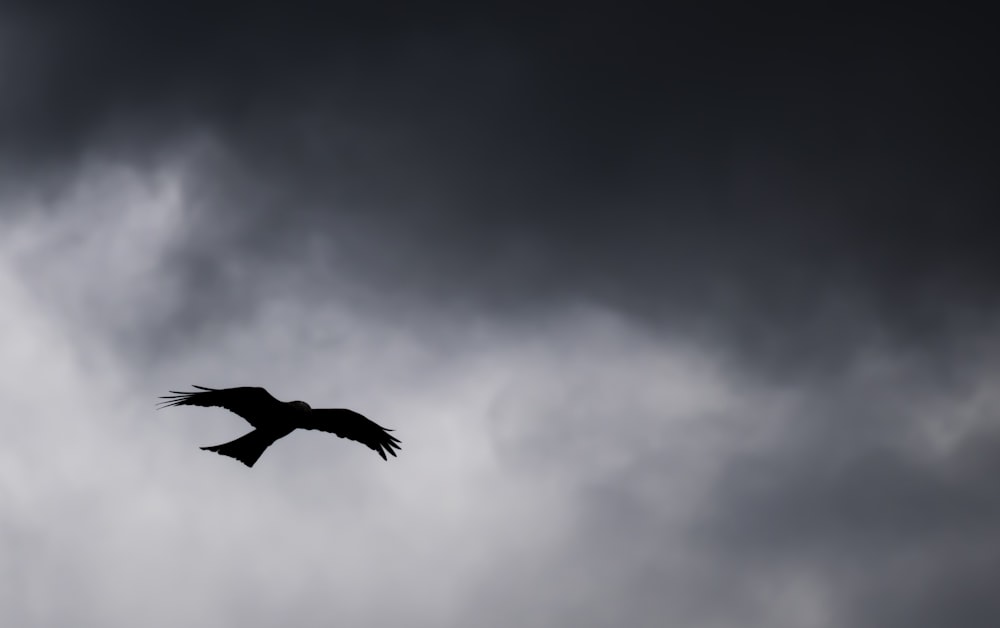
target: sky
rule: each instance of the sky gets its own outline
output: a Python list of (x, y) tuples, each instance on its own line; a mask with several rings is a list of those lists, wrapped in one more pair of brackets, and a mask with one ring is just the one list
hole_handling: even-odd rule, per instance
[[(3, 626), (307, 626), (790, 628), (993, 627), (1000, 613), (994, 586), (1000, 577), (1000, 391), (1000, 257), (993, 214), (999, 204), (996, 99), (987, 23), (972, 13), (846, 12), (824, 2), (767, 12), (719, 4), (652, 14), (624, 3), (466, 3), (244, 6), (215, 2), (26, 2), (0, 1), (0, 617)], [(241, 436), (248, 426), (220, 408), (154, 409), (157, 396), (191, 386), (264, 386), (279, 399), (355, 409), (396, 432), (403, 450), (387, 463), (359, 444), (316, 432), (294, 433), (272, 446), (252, 469), (198, 448)]]

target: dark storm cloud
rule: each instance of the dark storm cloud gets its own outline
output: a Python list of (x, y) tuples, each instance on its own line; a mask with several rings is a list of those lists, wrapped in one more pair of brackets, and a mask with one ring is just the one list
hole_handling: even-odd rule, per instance
[[(859, 341), (870, 318), (890, 317), (888, 328), (908, 339), (947, 327), (950, 306), (992, 304), (996, 255), (989, 234), (988, 209), (998, 201), (991, 173), (996, 162), (981, 32), (943, 17), (806, 13), (763, 16), (746, 9), (679, 12), (658, 18), (625, 8), (582, 6), (571, 11), (441, 7), (439, 11), (387, 6), (332, 10), (310, 5), (236, 9), (224, 4), (130, 4), (107, 2), (8, 11), (24, 33), (12, 77), (18, 97), (4, 106), (5, 163), (71, 164), (87, 150), (147, 159), (180, 138), (202, 134), (215, 138), (221, 152), (201, 166), (198, 192), (213, 209), (202, 221), (216, 228), (181, 253), (186, 272), (217, 295), (211, 249), (232, 245), (251, 264), (294, 260), (310, 236), (335, 251), (333, 264), (381, 291), (406, 293), (407, 298), (516, 309), (563, 299), (601, 300), (656, 326), (704, 327), (750, 343), (748, 350), (783, 361), (790, 345), (829, 350)], [(816, 327), (833, 328), (834, 341), (811, 342)]]

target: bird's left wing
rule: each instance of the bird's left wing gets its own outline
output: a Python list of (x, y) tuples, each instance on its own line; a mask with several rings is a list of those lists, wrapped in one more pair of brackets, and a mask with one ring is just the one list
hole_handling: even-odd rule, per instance
[(348, 409), (314, 409), (299, 420), (296, 425), (302, 429), (319, 430), (335, 434), (340, 437), (360, 442), (378, 453), (383, 459), (387, 459), (386, 452), (396, 457), (395, 449), (399, 449), (400, 441), (388, 433), (393, 430), (384, 428), (358, 413)]
[(261, 387), (240, 387), (224, 389), (213, 389), (195, 385), (201, 392), (187, 392), (171, 391), (171, 395), (161, 397), (159, 408), (186, 405), (206, 407), (222, 407), (240, 416), (256, 428), (261, 419), (265, 419), (281, 409), (282, 403)]

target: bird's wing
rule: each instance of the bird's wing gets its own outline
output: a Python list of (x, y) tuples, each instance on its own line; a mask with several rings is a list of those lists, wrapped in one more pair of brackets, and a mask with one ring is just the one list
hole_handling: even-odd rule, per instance
[(340, 437), (360, 442), (378, 453), (383, 459), (387, 459), (386, 452), (396, 457), (395, 449), (399, 449), (399, 440), (389, 434), (391, 430), (384, 428), (358, 413), (347, 409), (314, 409), (299, 419), (296, 425), (302, 429), (319, 430), (335, 434)]
[(256, 428), (261, 419), (265, 419), (281, 409), (284, 405), (264, 389), (260, 387), (240, 387), (224, 389), (213, 389), (195, 385), (201, 392), (187, 392), (171, 391), (171, 395), (161, 397), (159, 408), (186, 405), (206, 407), (222, 407), (240, 416)]

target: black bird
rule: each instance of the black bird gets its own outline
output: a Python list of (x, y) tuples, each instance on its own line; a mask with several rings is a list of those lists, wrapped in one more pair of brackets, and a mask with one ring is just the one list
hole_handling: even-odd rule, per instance
[(385, 460), (387, 452), (395, 457), (400, 441), (386, 432), (393, 431), (382, 427), (360, 414), (348, 409), (314, 409), (302, 401), (281, 402), (261, 387), (240, 387), (224, 389), (213, 389), (195, 385), (201, 392), (185, 392), (171, 391), (171, 395), (162, 397), (158, 408), (186, 405), (206, 407), (222, 407), (242, 417), (255, 429), (241, 437), (223, 444), (200, 448), (234, 458), (251, 467), (272, 443), (298, 429), (320, 430), (362, 443), (378, 453)]

